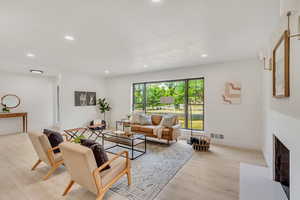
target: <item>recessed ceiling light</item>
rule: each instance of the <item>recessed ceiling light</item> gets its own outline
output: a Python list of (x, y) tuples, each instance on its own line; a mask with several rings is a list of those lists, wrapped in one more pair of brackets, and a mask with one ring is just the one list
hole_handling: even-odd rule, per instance
[(201, 57), (204, 58), (208, 57), (208, 55), (206, 54), (202, 54)]
[(29, 71), (32, 73), (37, 74), (41, 74), (45, 73), (41, 70), (35, 70), (33, 69)]
[(32, 58), (36, 57), (35, 56), (35, 54), (31, 53), (27, 53), (26, 56)]
[(67, 35), (63, 38), (70, 41), (74, 41), (76, 39), (74, 37), (70, 35)]
[(105, 70), (104, 72), (105, 74), (109, 74), (111, 72), (109, 70)]
[(152, 2), (157, 3), (161, 1), (162, 0), (152, 0)]
[(147, 68), (148, 66), (149, 65), (144, 65), (144, 68)]

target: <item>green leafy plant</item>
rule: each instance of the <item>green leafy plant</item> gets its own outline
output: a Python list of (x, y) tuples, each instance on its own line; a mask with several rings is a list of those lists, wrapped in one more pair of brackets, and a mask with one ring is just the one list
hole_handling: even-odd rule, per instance
[(83, 136), (78, 136), (74, 138), (74, 143), (80, 144), (81, 143), (81, 139), (85, 139), (85, 136), (81, 135)]
[(2, 109), (2, 112), (6, 113), (10, 112), (9, 108), (7, 108), (7, 107), (4, 103), (3, 107), (4, 106)]
[(98, 106), (99, 104), (99, 109), (102, 114), (104, 114), (104, 120), (106, 120), (105, 117), (105, 113), (111, 110), (111, 108), (109, 104), (107, 103), (105, 98), (99, 98), (97, 102)]

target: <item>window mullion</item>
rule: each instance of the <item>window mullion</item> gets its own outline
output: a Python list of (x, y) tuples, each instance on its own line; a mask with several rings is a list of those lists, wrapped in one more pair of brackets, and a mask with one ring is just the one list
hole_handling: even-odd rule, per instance
[(146, 111), (147, 107), (147, 95), (146, 91), (147, 93), (146, 83), (144, 83), (143, 94), (143, 108), (145, 113), (147, 113), (147, 109)]
[(188, 91), (189, 85), (189, 81), (187, 80), (185, 80), (185, 102), (184, 102), (185, 104), (184, 108), (185, 106), (185, 128), (188, 129), (188, 121), (189, 111), (188, 106), (189, 104), (188, 99), (188, 95), (189, 89)]

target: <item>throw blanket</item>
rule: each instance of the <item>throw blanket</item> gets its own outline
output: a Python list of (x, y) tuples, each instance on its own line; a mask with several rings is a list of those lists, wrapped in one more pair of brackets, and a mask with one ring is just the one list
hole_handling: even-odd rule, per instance
[(163, 126), (159, 125), (160, 126), (156, 126), (153, 130), (153, 133), (156, 137), (157, 135), (157, 138), (161, 139), (162, 137), (162, 132), (164, 128)]
[[(165, 127), (160, 125), (156, 127), (155, 127), (153, 131), (153, 133), (156, 137), (157, 135), (157, 138), (161, 139), (162, 138), (162, 134), (163, 130)], [(182, 125), (178, 124), (172, 127), (173, 130), (172, 135), (173, 133), (172, 138), (178, 138), (178, 135), (179, 137), (181, 133), (180, 130), (181, 126)]]

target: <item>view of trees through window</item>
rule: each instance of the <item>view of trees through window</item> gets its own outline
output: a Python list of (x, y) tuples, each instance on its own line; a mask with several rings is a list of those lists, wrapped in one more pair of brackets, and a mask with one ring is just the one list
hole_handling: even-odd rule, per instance
[[(133, 84), (133, 110), (138, 111), (145, 112), (148, 114), (176, 114), (179, 118), (182, 128), (192, 129), (199, 130), (204, 130), (204, 81), (203, 77), (198, 79), (190, 79), (169, 81), (157, 82), (139, 83)], [(163, 99), (164, 97), (168, 97), (168, 102), (166, 103)]]

